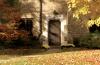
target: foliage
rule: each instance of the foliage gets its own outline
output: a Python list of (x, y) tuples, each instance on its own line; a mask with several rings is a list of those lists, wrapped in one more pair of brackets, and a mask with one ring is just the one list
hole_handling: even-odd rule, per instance
[(8, 30), (8, 27), (4, 24), (0, 24), (0, 32), (3, 32)]
[(12, 46), (16, 46), (16, 47), (21, 45), (25, 45), (27, 42), (29, 38), (28, 37), (28, 33), (26, 31), (22, 31), (10, 30), (11, 31), (1, 32), (0, 33), (0, 43), (2, 47), (2, 45), (5, 46), (9, 46), (7, 47)]
[[(20, 12), (19, 12), (19, 8), (17, 7), (17, 4), (16, 5), (13, 5), (11, 3), (16, 4), (14, 3), (15, 1), (17, 1), (17, 0), (0, 0), (0, 22), (5, 22), (1, 20), (6, 20), (7, 22), (15, 22), (20, 19)], [(14, 1), (14, 2), (13, 2)]]
[[(100, 0), (69, 0), (68, 2), (68, 6), (69, 12), (72, 12), (73, 18), (74, 18), (78, 21), (79, 21), (83, 18), (85, 18), (85, 20), (82, 20), (85, 22), (86, 22), (87, 27), (91, 26), (93, 23), (97, 23), (95, 24), (99, 26), (100, 24), (99, 19), (100, 21), (100, 6), (99, 8), (100, 4)], [(81, 22), (82, 22), (82, 21), (81, 21)]]
[(97, 30), (95, 33), (92, 33), (86, 36), (80, 38), (79, 42), (79, 46), (83, 47), (94, 48), (100, 48), (100, 34)]
[(81, 13), (81, 15), (86, 15), (88, 12), (88, 6), (84, 6), (75, 11), (75, 14), (74, 12), (73, 17), (77, 18), (78, 20), (79, 18)]
[(88, 28), (89, 27), (93, 25), (93, 24), (97, 24), (95, 25), (100, 26), (100, 17), (98, 18), (97, 18), (94, 20), (89, 20), (87, 23)]
[(18, 4), (18, 0), (6, 0), (7, 3), (11, 6), (16, 6)]

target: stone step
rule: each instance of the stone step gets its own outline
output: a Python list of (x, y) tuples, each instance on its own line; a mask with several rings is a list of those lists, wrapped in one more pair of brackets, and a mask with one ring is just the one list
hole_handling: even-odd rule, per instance
[(61, 46), (50, 46), (50, 49), (57, 49), (61, 48)]

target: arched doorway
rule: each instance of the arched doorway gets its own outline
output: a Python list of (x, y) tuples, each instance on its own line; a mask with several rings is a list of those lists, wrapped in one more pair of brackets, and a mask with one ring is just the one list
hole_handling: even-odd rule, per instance
[(55, 15), (57, 16), (53, 15), (48, 15), (47, 14), (46, 19), (44, 22), (45, 23), (42, 35), (43, 39), (42, 44), (42, 46), (48, 48), (46, 47), (51, 48), (49, 47), (54, 46), (55, 48), (55, 46), (59, 47), (60, 46), (71, 46), (75, 47), (74, 44), (68, 43), (68, 40), (66, 38), (68, 35), (68, 27), (67, 29), (68, 23), (68, 19), (64, 18), (63, 15)]

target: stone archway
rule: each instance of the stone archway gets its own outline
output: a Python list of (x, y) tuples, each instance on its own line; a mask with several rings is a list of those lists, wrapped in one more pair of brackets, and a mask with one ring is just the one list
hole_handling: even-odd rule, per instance
[(55, 15), (57, 16), (53, 15), (48, 15), (46, 16), (45, 25), (44, 24), (45, 31), (44, 29), (42, 35), (43, 39), (43, 43), (42, 41), (43, 45), (42, 43), (43, 47), (48, 47), (49, 48), (50, 47), (49, 43), (49, 39), (48, 35), (49, 33), (48, 32), (49, 28), (48, 30), (49, 25), (49, 21), (52, 20), (59, 20), (61, 24), (60, 26), (61, 32), (60, 31), (61, 39), (60, 37), (61, 41), (60, 47), (61, 46), (75, 46), (73, 44), (69, 44), (68, 41), (68, 26), (67, 28), (68, 24), (68, 19), (64, 18), (63, 15)]

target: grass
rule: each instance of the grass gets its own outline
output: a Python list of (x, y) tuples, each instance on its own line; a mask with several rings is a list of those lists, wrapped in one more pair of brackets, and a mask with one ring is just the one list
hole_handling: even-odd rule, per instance
[(41, 50), (39, 49), (20, 49), (22, 50), (18, 49), (16, 51), (16, 49), (14, 50), (10, 49), (4, 50), (0, 50), (0, 65), (100, 65), (100, 50), (92, 49), (93, 50), (87, 49), (73, 48), (69, 48), (67, 49), (62, 50), (60, 49), (51, 49), (47, 51), (46, 51), (42, 49)]

